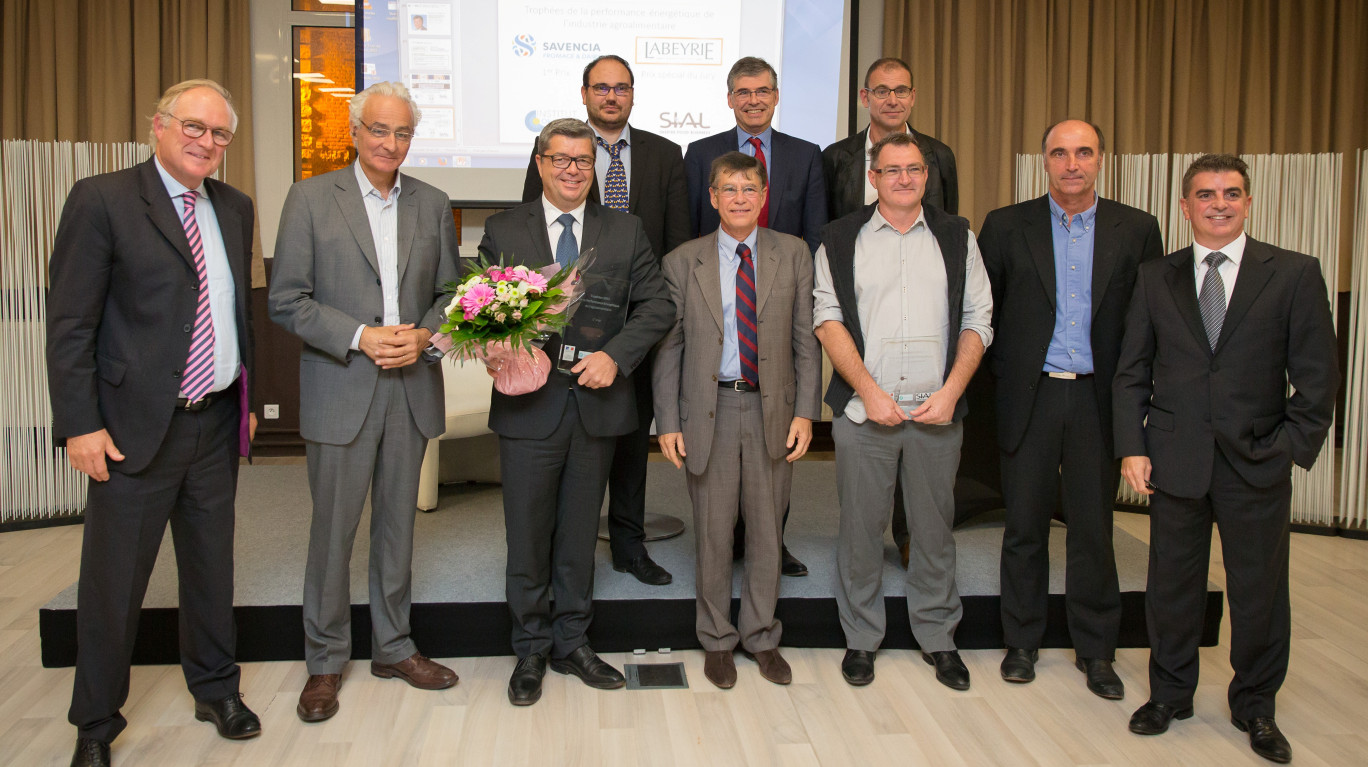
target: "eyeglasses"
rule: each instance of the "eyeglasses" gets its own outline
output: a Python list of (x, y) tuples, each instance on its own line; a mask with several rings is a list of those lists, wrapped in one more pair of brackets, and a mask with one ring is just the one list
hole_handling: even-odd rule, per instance
[(401, 143), (409, 143), (415, 134), (410, 130), (393, 130), (381, 127), (377, 127), (367, 124), (363, 121), (358, 119), (358, 121), (367, 131), (370, 135), (379, 140), (383, 140), (393, 135), (396, 140)]
[(589, 85), (589, 90), (598, 96), (603, 97), (608, 95), (610, 91), (620, 97), (624, 97), (633, 93), (633, 86), (628, 84), (622, 84), (610, 85), (601, 83)]
[(185, 120), (168, 113), (162, 113), (166, 116), (180, 123), (182, 132), (187, 138), (201, 138), (207, 131), (211, 131), (213, 143), (221, 147), (226, 147), (234, 140), (234, 134), (230, 131), (220, 128), (212, 129), (200, 122), (192, 120)]
[(915, 164), (904, 167), (890, 167), (871, 169), (876, 173), (891, 177), (901, 177), (905, 175), (914, 177), (924, 175), (927, 171), (927, 166), (922, 164)]
[(888, 98), (890, 94), (895, 96), (899, 99), (905, 99), (909, 97), (914, 90), (906, 86), (900, 86), (891, 89), (885, 86), (879, 86), (873, 89), (866, 89), (868, 93), (881, 100)]
[(732, 198), (740, 194), (752, 198), (757, 197), (764, 192), (764, 187), (760, 187), (749, 185), (740, 188), (728, 185), (719, 187), (715, 186), (711, 188), (722, 197)]
[(739, 100), (748, 100), (752, 95), (760, 99), (766, 99), (773, 94), (777, 93), (777, 89), (765, 87), (753, 89), (740, 89), (732, 91), (732, 95)]
[(573, 157), (561, 154), (549, 155), (537, 155), (550, 161), (556, 169), (566, 169), (573, 162), (578, 169), (587, 171), (592, 169), (594, 165), (594, 158), (590, 156), (583, 156)]

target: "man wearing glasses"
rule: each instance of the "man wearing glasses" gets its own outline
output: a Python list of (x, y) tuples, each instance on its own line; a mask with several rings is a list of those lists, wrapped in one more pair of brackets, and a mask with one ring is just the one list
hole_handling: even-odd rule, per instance
[(75, 469), (89, 476), (79, 583), (77, 633), (79, 647), (69, 721), (79, 728), (73, 765), (109, 765), (111, 741), (127, 726), (120, 709), (128, 697), (130, 659), (148, 579), (169, 520), (178, 562), (182, 666), (198, 720), (214, 722), (221, 736), (237, 740), (260, 735), (260, 720), (240, 700), (233, 611), (233, 532), (237, 468), (255, 430), (247, 388), (253, 356), (250, 291), (253, 208), (248, 196), (213, 179), (238, 121), (227, 91), (211, 80), (189, 80), (168, 88), (158, 103), (150, 134), (154, 158), (133, 168), (83, 179), (71, 189), (54, 241), (47, 323), (47, 355), (54, 435)]
[[(661, 451), (677, 467), (687, 467), (686, 479), (694, 513), (696, 548), (696, 632), (705, 652), (704, 676), (721, 689), (731, 688), (737, 680), (733, 652), (738, 644), (757, 662), (762, 678), (779, 685), (791, 682), (791, 670), (778, 651), (782, 627), (775, 614), (780, 579), (781, 519), (789, 497), (793, 463), (804, 455), (811, 440), (812, 421), (820, 417), (820, 348), (812, 332), (812, 257), (802, 240), (756, 226), (766, 187), (765, 171), (756, 158), (732, 151), (713, 161), (710, 177), (710, 204), (719, 212), (721, 228), (670, 253), (664, 264), (665, 278), (678, 311), (674, 325), (661, 344), (653, 369)], [(748, 523), (738, 627), (730, 621), (733, 529), (739, 511)]]
[[(634, 76), (625, 59), (609, 54), (591, 61), (584, 69), (581, 95), (594, 136), (596, 162), (588, 200), (612, 209), (633, 214), (640, 219), (654, 255), (659, 259), (691, 237), (684, 166), (681, 150), (673, 141), (627, 124), (633, 107)], [(671, 574), (651, 559), (644, 545), (645, 482), (652, 410), (650, 374), (634, 376), (639, 419), (636, 430), (618, 437), (608, 484), (610, 546), (615, 570), (629, 573), (647, 585), (666, 585), (672, 581)], [(534, 148), (522, 195), (523, 202), (531, 202), (544, 194)]]
[(421, 114), (403, 84), (384, 82), (369, 87), (350, 100), (351, 133), (359, 156), (354, 165), (294, 184), (282, 210), (269, 298), (271, 319), (304, 341), (300, 367), (300, 431), (305, 440), (313, 512), (303, 598), (306, 665), (310, 676), (300, 696), (296, 714), (305, 722), (325, 721), (338, 711), (340, 679), (351, 655), (349, 559), (368, 490), (371, 495), (369, 578), (373, 676), (401, 679), (420, 689), (445, 689), (457, 683), (456, 673), (420, 654), (409, 634), (412, 542), (420, 466), (427, 443), (445, 430), (444, 391), (440, 366), (416, 362), (442, 320), (442, 287), (457, 276), (457, 239), (448, 196), (434, 187), (399, 173)]
[(595, 295), (597, 306), (619, 306), (621, 327), (603, 340), (601, 349), (577, 354), (554, 335), (545, 348), (555, 361), (568, 349), (576, 360), (566, 373), (554, 369), (541, 389), (515, 396), (493, 391), (488, 427), (499, 435), (501, 465), (518, 479), (504, 483), (503, 494), (507, 539), (506, 596), (512, 620), (512, 645), (518, 659), (506, 693), (514, 706), (532, 705), (540, 698), (546, 666), (562, 674), (573, 674), (593, 688), (611, 689), (625, 686), (624, 676), (597, 656), (587, 643), (586, 633), (590, 623), (598, 521), (616, 439), (639, 427), (634, 375), (649, 375), (649, 370), (637, 370), (673, 321), (675, 311), (640, 219), (588, 201), (595, 165), (595, 133), (581, 120), (565, 117), (546, 124), (537, 140), (536, 162), (543, 189), (541, 198), (489, 217), (479, 249), (487, 259), (540, 268), (554, 263), (567, 267), (591, 247), (597, 255), (590, 276), (603, 279), (609, 289)]
[[(818, 234), (827, 221), (825, 195), (819, 147), (813, 143), (774, 130), (771, 126), (779, 98), (776, 72), (764, 59), (744, 56), (729, 70), (727, 103), (735, 115), (735, 127), (690, 144), (685, 155), (692, 233), (695, 237), (715, 231), (720, 225), (719, 213), (710, 203), (709, 178), (713, 160), (729, 151), (738, 151), (754, 157), (764, 165), (769, 181), (758, 219), (758, 226), (802, 238), (814, 252), (819, 245)], [(782, 551), (781, 572), (787, 576), (806, 576), (809, 570), (785, 546)], [(735, 546), (738, 559), (744, 554), (744, 520), (737, 527)]]
[(837, 556), (837, 603), (848, 649), (842, 663), (842, 676), (853, 686), (867, 685), (874, 679), (874, 658), (886, 629), (882, 583), (884, 531), (888, 525), (895, 482), (900, 480), (913, 551), (906, 577), (906, 597), (912, 634), (942, 685), (967, 691), (970, 677), (952, 638), (963, 612), (955, 581), (954, 484), (962, 440), (962, 421), (967, 409), (962, 395), (992, 337), (992, 300), (988, 279), (967, 221), (921, 203), (928, 168), (913, 136), (894, 132), (872, 145), (870, 178), (878, 190), (878, 203), (827, 225), (816, 258), (814, 327), (836, 370), (824, 398), (836, 417), (832, 426), (841, 512)]

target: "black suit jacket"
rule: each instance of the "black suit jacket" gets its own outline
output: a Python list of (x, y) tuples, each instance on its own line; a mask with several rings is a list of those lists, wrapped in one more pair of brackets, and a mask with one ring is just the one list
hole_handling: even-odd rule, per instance
[[(995, 339), (988, 351), (990, 370), (995, 380), (999, 448), (1007, 452), (1015, 452), (1029, 426), (1036, 393), (1055, 323), (1056, 281), (1052, 234), (1053, 223), (1047, 195), (989, 212), (978, 241), (993, 290)], [(1092, 313), (1091, 342), (1098, 407), (1104, 438), (1111, 436), (1111, 384), (1120, 351), (1126, 313), (1139, 263), (1163, 256), (1162, 237), (1155, 217), (1143, 211), (1108, 199), (1099, 199), (1095, 227), (1091, 308)]]
[[(568, 386), (572, 386), (584, 428), (593, 436), (616, 436), (631, 432), (638, 426), (637, 405), (632, 376), (652, 347), (674, 323), (674, 307), (639, 218), (591, 202), (586, 205), (579, 251), (596, 248), (595, 274), (629, 280), (630, 295), (626, 325), (603, 349), (619, 367), (619, 376), (610, 386), (599, 389), (582, 388), (572, 377), (552, 371), (546, 385), (537, 391), (515, 397), (493, 391), (488, 428), (505, 437), (541, 439), (550, 435), (560, 422)], [(504, 262), (540, 268), (554, 262), (542, 201), (536, 200), (489, 217), (479, 251), (492, 262), (503, 256)], [(649, 376), (649, 369), (639, 373)]]
[[(823, 176), (826, 181), (828, 218), (834, 220), (865, 207), (866, 162), (865, 149), (868, 127), (853, 135), (828, 146), (822, 153)], [(954, 153), (946, 144), (932, 137), (908, 128), (918, 145), (928, 167), (928, 177), (923, 202), (952, 214), (958, 214), (958, 181)]]
[[(631, 131), (631, 168), (629, 182), (629, 213), (641, 219), (646, 236), (657, 259), (690, 239), (690, 224), (684, 163), (680, 147), (671, 140), (632, 126)], [(521, 198), (524, 203), (536, 200), (544, 193), (541, 179), (536, 167), (534, 145)], [(601, 198), (595, 171), (589, 201), (600, 204)]]
[[(1331, 424), (1339, 377), (1335, 337), (1325, 284), (1316, 259), (1248, 238), (1216, 349), (1209, 346), (1198, 306), (1191, 246), (1140, 267), (1126, 322), (1125, 336), (1114, 386), (1115, 436), (1118, 456), (1148, 456), (1152, 463), (1151, 482), (1164, 492), (1180, 497), (1199, 498), (1209, 489), (1214, 453), (1218, 448), (1241, 476), (1254, 487), (1268, 487), (1286, 478), (1293, 463), (1309, 469), (1317, 458)], [(1289, 382), (1296, 392), (1287, 396)]]
[[(164, 439), (176, 404), (196, 313), (198, 277), (181, 220), (152, 160), (128, 169), (79, 180), (69, 194), (54, 241), (47, 308), (47, 359), (55, 438), (61, 447), (67, 438), (106, 429), (126, 460), (108, 463), (110, 470), (131, 474), (146, 468)], [(221, 231), (235, 287), (235, 315), (240, 356), (249, 385), (253, 350), (250, 302), (251, 252), (254, 212), (248, 196), (212, 178), (204, 182)], [(242, 410), (244, 424), (251, 409)]]
[[(819, 147), (813, 143), (776, 131), (772, 133), (773, 158), (768, 158), (769, 201), (768, 228), (803, 239), (814, 254), (820, 242), (818, 234), (827, 221), (825, 194)], [(720, 228), (720, 217), (710, 201), (708, 186), (711, 164), (718, 156), (737, 149), (737, 134), (734, 126), (723, 132), (691, 143), (684, 158), (688, 183), (689, 206), (693, 238)]]

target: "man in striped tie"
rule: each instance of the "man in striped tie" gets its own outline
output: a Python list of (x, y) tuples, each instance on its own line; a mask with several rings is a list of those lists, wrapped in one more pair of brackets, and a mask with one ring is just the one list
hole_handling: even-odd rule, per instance
[[(719, 688), (730, 689), (737, 681), (733, 653), (738, 644), (757, 662), (762, 678), (779, 685), (791, 682), (791, 670), (777, 650), (782, 627), (775, 615), (780, 580), (782, 519), (789, 497), (793, 462), (804, 455), (812, 438), (812, 421), (820, 417), (820, 350), (812, 329), (812, 260), (803, 240), (758, 226), (767, 184), (765, 167), (756, 158), (733, 150), (712, 161), (709, 197), (720, 218), (720, 229), (681, 246), (666, 257), (663, 269), (677, 311), (674, 325), (659, 346), (652, 374), (661, 452), (678, 467), (684, 467), (694, 513), (696, 548), (696, 632), (705, 651), (704, 675)], [(745, 564), (738, 627), (730, 623), (733, 530), (738, 514), (746, 523)]]
[(248, 374), (253, 352), (249, 295), (254, 211), (247, 195), (213, 179), (238, 122), (227, 91), (210, 80), (188, 80), (166, 90), (151, 121), (154, 158), (133, 168), (83, 179), (72, 188), (55, 238), (48, 305), (48, 371), (55, 434), (74, 468), (90, 476), (79, 583), (77, 623), (78, 655), (69, 719), (79, 730), (73, 765), (109, 765), (110, 743), (127, 725), (119, 710), (128, 697), (130, 662), (144, 593), (168, 520), (172, 528), (180, 583), (180, 646), (183, 672), (195, 702), (195, 719), (214, 722), (221, 736), (239, 740), (260, 734), (260, 721), (240, 700), (233, 614), (233, 549), (234, 505), (239, 457), (246, 454), (257, 422), (248, 405)]
[(1180, 208), (1193, 229), (1193, 245), (1139, 266), (1113, 388), (1114, 429), (1122, 476), (1137, 493), (1149, 496), (1151, 532), (1146, 614), (1150, 644), (1149, 699), (1129, 720), (1130, 731), (1147, 736), (1165, 733), (1173, 719), (1191, 718), (1198, 679), (1202, 605), (1205, 599), (1212, 522), (1220, 527), (1230, 604), (1232, 678), (1228, 696), (1232, 725), (1249, 736), (1253, 752), (1276, 763), (1290, 762), (1292, 749), (1275, 722), (1275, 697), (1287, 673), (1290, 645), (1289, 542), (1293, 463), (1309, 470), (1320, 452), (1332, 422), (1339, 376), (1334, 326), (1318, 260), (1255, 240), (1243, 232), (1252, 204), (1247, 164), (1233, 155), (1206, 155), (1195, 160), (1183, 175)]

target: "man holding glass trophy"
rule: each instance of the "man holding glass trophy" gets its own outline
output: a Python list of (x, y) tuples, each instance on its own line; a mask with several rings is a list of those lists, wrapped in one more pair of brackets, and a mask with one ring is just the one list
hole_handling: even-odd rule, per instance
[(952, 639), (963, 611), (955, 582), (954, 481), (959, 462), (965, 406), (962, 395), (992, 338), (990, 284), (967, 220), (922, 204), (928, 167), (913, 136), (897, 132), (872, 145), (869, 176), (878, 193), (877, 201), (826, 226), (816, 255), (814, 328), (836, 371), (824, 399), (833, 408), (838, 490), (842, 511), (837, 543), (838, 607), (848, 649), (841, 665), (846, 682), (861, 687), (874, 679), (874, 657), (886, 629), (882, 584), (883, 534), (889, 523), (895, 479), (901, 479), (905, 512), (913, 546), (905, 583), (911, 629), (926, 662), (935, 667), (937, 680), (956, 690), (969, 689), (969, 676)]

